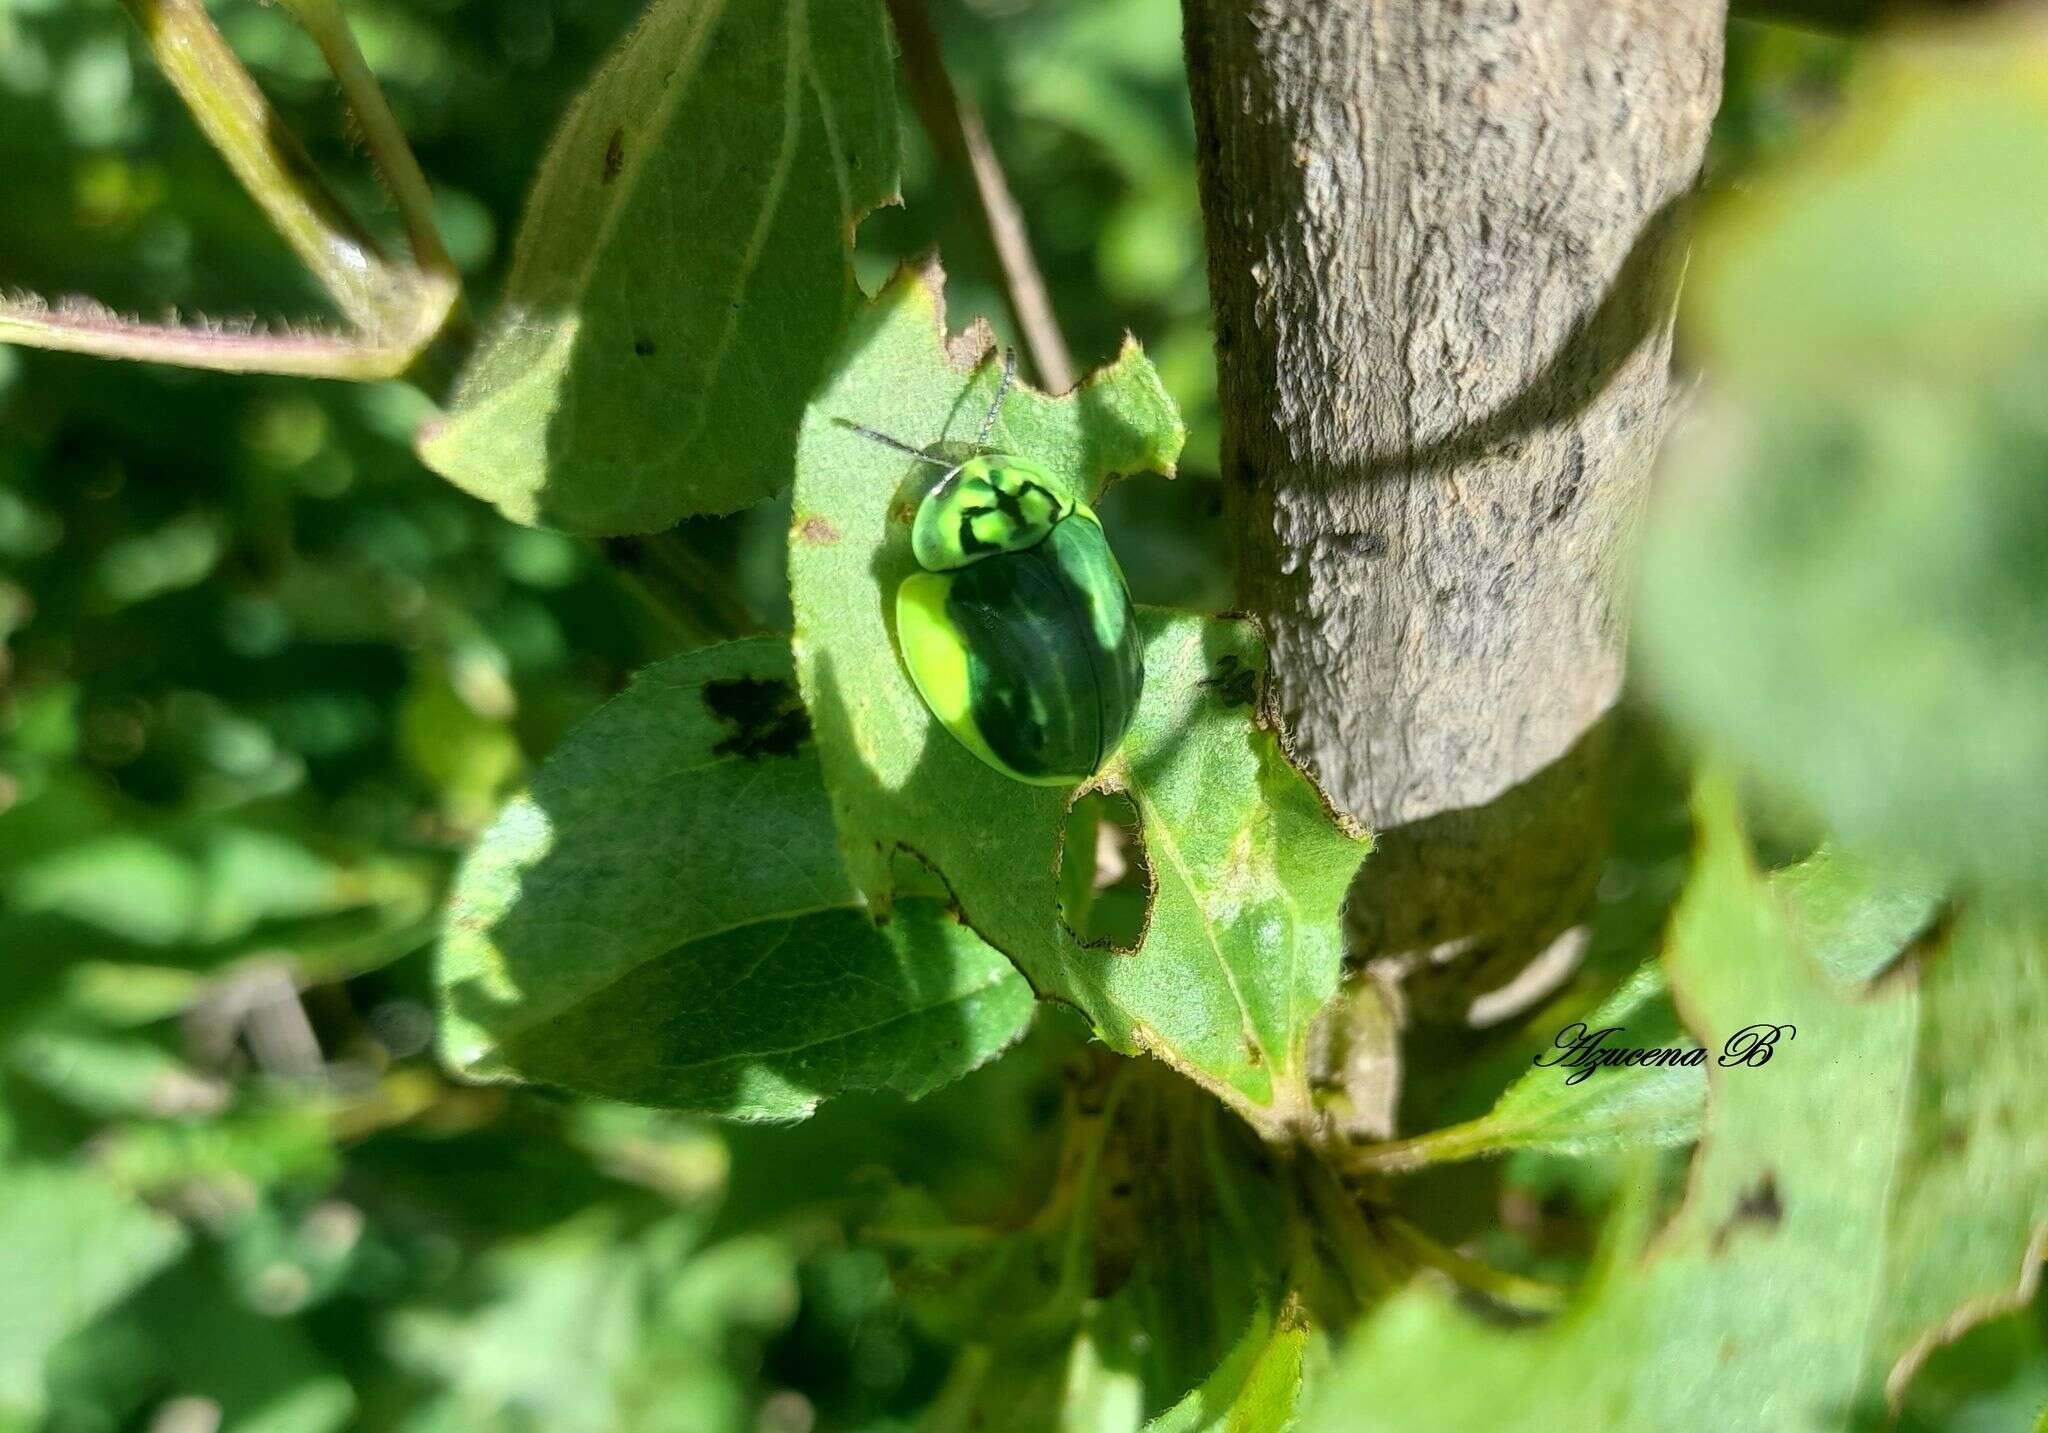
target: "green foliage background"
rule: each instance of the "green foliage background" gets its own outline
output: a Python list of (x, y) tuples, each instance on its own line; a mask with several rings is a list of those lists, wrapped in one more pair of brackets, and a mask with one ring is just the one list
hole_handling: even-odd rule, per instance
[[(983, 1303), (942, 1309), (915, 1276), (938, 1253), (888, 1233), (1026, 1222), (1060, 1162), (1061, 1109), (1100, 1076), (1079, 1019), (1048, 1005), (1009, 1056), (913, 1104), (897, 1093), (847, 1093), (795, 1128), (722, 1125), (535, 1089), (457, 1084), (435, 1062), (431, 948), (459, 858), (573, 727), (653, 663), (656, 681), (733, 622), (787, 628), (787, 497), (728, 519), (688, 521), (670, 557), (519, 526), (426, 473), (411, 446), (426, 405), (410, 388), (207, 376), (0, 348), (0, 1366), (0, 1428), (171, 1428), (210, 1404), (228, 1429), (892, 1429), (1004, 1407), (1084, 1426), (1121, 1391), (1075, 1379), (961, 1392), (957, 1333), (1007, 1312), (1080, 1307), (1065, 1265), (1042, 1287), (1015, 1281), (1061, 1231), (1030, 1228), (998, 1253)], [(1216, 473), (1216, 420), (1188, 118), (1173, 0), (959, 0), (936, 7), (956, 82), (983, 105), (1078, 361), (1106, 363), (1135, 332), (1189, 426), (1177, 479), (1120, 482), (1099, 504), (1139, 601), (1211, 611), (1230, 605)], [(320, 299), (150, 67), (114, 0), (0, 0), (0, 284), (48, 294), (86, 292), (124, 311), (321, 315)], [(483, 313), (508, 279), (510, 236), (555, 124), (638, 8), (626, 0), (363, 0), (350, 17), (439, 195), (444, 233)], [(1679, 1167), (1630, 1164), (1588, 1128), (1510, 1089), (1514, 1139), (1483, 1118), (1548, 1030), (1461, 1059), (1417, 1051), (1409, 1102), (1423, 1122), (1522, 1150), (1500, 1164), (1416, 1175), (1429, 1227), (1527, 1275), (1567, 1281), (1586, 1272), (1609, 1204), (1652, 1199)], [(1685, 872), (1686, 814), (1662, 732), (1637, 713), (1618, 780), (1608, 901), (1579, 994), (1602, 997), (1646, 957)], [(1837, 103), (1857, 46), (1738, 23), (1709, 176), (1723, 192), (1815, 141)], [(2048, 1315), (2038, 1306), (1997, 1318), (1937, 1354), (1909, 1391), (1905, 1427), (2018, 1428), (2048, 1397)], [(865, 290), (934, 241), (947, 257), (951, 318), (1005, 318), (966, 205), (905, 115), (904, 204), (867, 221), (852, 259)], [(339, 186), (374, 215), (380, 206), (312, 46), (277, 8), (226, 0), (214, 9), (230, 40)], [(1251, 1398), (1327, 1353), (1274, 1309), (1187, 1338), (1207, 1362), (1160, 1376)], [(1473, 1334), (1413, 1304), (1356, 1360), (1404, 1363), (1421, 1399), (1468, 1363), (1516, 1388)], [(1902, 816), (1868, 797), (1891, 751), (1829, 765), (1805, 803), (1871, 837)], [(1700, 1126), (1697, 1088), (1643, 1087), (1598, 1118), (1676, 1145)], [(1251, 1239), (1170, 1241), (1160, 1215), (1161, 1264), (1132, 1287), (1169, 1304), (1174, 1274), (1266, 1259)], [(1650, 652), (1675, 710), (1740, 747), (1759, 741), (1672, 657)], [(1996, 841), (1962, 814), (1956, 870), (2009, 883), (2039, 810)], [(2009, 475), (1994, 455), (2040, 438), (2015, 399), (1982, 420), (1985, 487)], [(808, 1066), (736, 1113), (791, 1116), (820, 1076)], [(1086, 1338), (1112, 1347), (1116, 1318), (1164, 1317), (1137, 1295), (1092, 1309)], [(1729, 580), (1673, 562), (1651, 600), (1700, 611), (1675, 584)], [(1797, 722), (1834, 696), (1821, 677), (1777, 690)], [(1909, 550), (1915, 514), (1875, 505), (1880, 539)], [(2038, 713), (2038, 654), (2017, 680), (2015, 729)], [(1804, 818), (1778, 813), (1762, 844), (1803, 853)], [(1161, 1095), (1160, 1128), (1223, 1135)], [(1786, 593), (1827, 634), (1827, 593)], [(1982, 752), (1975, 787), (1994, 787), (2008, 752)], [(723, 617), (678, 620), (677, 587)], [(2000, 622), (2022, 597), (1970, 591)], [(1659, 1295), (1624, 1287), (1612, 1319)], [(1783, 294), (1731, 300), (1739, 312), (1776, 309)], [(1798, 392), (1808, 420), (1836, 395)], [(1207, 1427), (1192, 1405), (1163, 1427)], [(1479, 1236), (1496, 1207), (1523, 1217)]]

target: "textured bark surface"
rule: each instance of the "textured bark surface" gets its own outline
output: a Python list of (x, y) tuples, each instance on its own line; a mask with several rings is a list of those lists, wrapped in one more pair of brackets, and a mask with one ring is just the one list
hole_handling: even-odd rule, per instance
[(1351, 900), (1358, 945), (1413, 1009), (1460, 1013), (1555, 945), (1560, 966), (1594, 879), (1601, 832), (1601, 724), (1621, 685), (1623, 633), (1615, 585), (1665, 416), (1671, 316), (1684, 249), (1677, 207), (1694, 181), (1719, 95), (1725, 4), (1700, 0), (1183, 0), (1222, 388), (1225, 479), (1244, 602), (1268, 623), (1282, 718), (1334, 800), (1383, 834)]

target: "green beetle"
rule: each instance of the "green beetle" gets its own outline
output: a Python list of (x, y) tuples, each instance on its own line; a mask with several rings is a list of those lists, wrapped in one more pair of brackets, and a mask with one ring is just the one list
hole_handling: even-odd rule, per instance
[(919, 504), (912, 524), (912, 552), (920, 569), (902, 581), (896, 596), (897, 635), (903, 662), (926, 705), (948, 731), (985, 763), (1015, 780), (1042, 785), (1071, 785), (1090, 778), (1121, 744), (1137, 706), (1143, 682), (1142, 656), (1129, 589), (1094, 511), (1061, 480), (1027, 457), (988, 449), (986, 444), (1015, 363), (1009, 359), (972, 456), (952, 465), (860, 424), (846, 426), (947, 471)]

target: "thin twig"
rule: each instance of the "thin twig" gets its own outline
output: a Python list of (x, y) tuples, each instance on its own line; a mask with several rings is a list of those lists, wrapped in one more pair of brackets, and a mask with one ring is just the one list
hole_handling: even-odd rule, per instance
[(672, 531), (643, 536), (607, 538), (598, 545), (603, 556), (650, 608), (686, 634), (705, 641), (716, 642), (762, 633), (765, 629), (730, 582), (679, 533)]
[(293, 9), (317, 40), (369, 141), (373, 157), (405, 216), (413, 262), (393, 262), (321, 179), (304, 147), (278, 116), (209, 17), (202, 0), (122, 0), (160, 67), (201, 129), (279, 233), (328, 293), (354, 332), (276, 330), (251, 323), (145, 323), (79, 299), (52, 306), (38, 299), (0, 297), (0, 341), (108, 357), (162, 362), (203, 369), (356, 379), (392, 377), (406, 372), (443, 329), (460, 303), (460, 281), (435, 229), (425, 181), (332, 0), (293, 0)]
[(281, 119), (226, 42), (200, 0), (122, 0), (157, 63), (205, 135), (273, 225), (333, 299), (345, 317), (357, 327), (374, 327), (386, 320), (390, 265), (372, 238), (319, 175), (303, 145)]
[(1381, 1227), (1419, 1263), (1442, 1273), (1463, 1287), (1482, 1293), (1504, 1305), (1530, 1313), (1549, 1314), (1563, 1310), (1567, 1301), (1566, 1291), (1554, 1285), (1493, 1267), (1444, 1245), (1401, 1216), (1388, 1213), (1380, 1216)]
[(1489, 1117), (1482, 1117), (1420, 1135), (1350, 1147), (1340, 1150), (1335, 1160), (1350, 1174), (1409, 1172), (1442, 1163), (1471, 1159), (1504, 1152), (1504, 1144)]
[(1352, 1194), (1318, 1158), (1303, 1159), (1297, 1167), (1309, 1210), (1315, 1215), (1318, 1229), (1338, 1256), (1338, 1262), (1361, 1306), (1369, 1306), (1401, 1285), (1403, 1274), (1383, 1236)]
[(758, 634), (764, 629), (726, 575), (710, 562), (678, 531), (653, 534), (645, 540), (648, 551), (682, 589), (694, 594), (705, 618), (717, 625), (728, 638)]
[(1050, 392), (1063, 393), (1074, 385), (1074, 368), (1032, 251), (1023, 217), (1007, 185), (978, 109), (958, 94), (945, 69), (939, 41), (922, 0), (888, 0), (898, 37), (906, 84), (920, 120), (943, 162), (965, 170), (978, 199), (977, 210), (986, 239), (998, 265), (1006, 299), (1039, 382)]
[(416, 311), (417, 321), (407, 332), (355, 334), (328, 329), (281, 329), (246, 323), (151, 323), (128, 317), (86, 300), (68, 299), (54, 306), (36, 297), (0, 297), (0, 342), (100, 357), (152, 362), (215, 371), (370, 381), (402, 374), (440, 326), (431, 304)]
[(282, 0), (314, 40), (341, 89), (345, 101), (360, 124), (374, 165), (396, 202), (406, 226), (411, 251), (421, 271), (453, 277), (457, 272), (438, 232), (430, 188), (406, 138), (356, 44), (337, 0)]

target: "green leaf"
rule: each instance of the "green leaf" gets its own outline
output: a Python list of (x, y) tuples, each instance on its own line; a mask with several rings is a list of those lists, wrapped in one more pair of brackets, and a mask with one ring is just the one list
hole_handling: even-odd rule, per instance
[[(949, 354), (934, 275), (903, 271), (856, 321), (845, 357), (805, 419), (792, 517), (790, 561), (797, 665), (854, 882), (876, 907), (887, 905), (896, 855), (907, 850), (944, 878), (971, 926), (1014, 959), (1041, 996), (1075, 1004), (1115, 1050), (1152, 1052), (1190, 1074), (1271, 1129), (1305, 1115), (1300, 1049), (1309, 1022), (1336, 987), (1341, 959), (1338, 907), (1368, 842), (1340, 826), (1311, 784), (1288, 761), (1255, 705), (1265, 653), (1250, 624), (1141, 609), (1146, 671), (1143, 699), (1123, 748), (1090, 785), (1128, 793), (1143, 823), (1139, 838), (1156, 883), (1148, 927), (1132, 953), (1085, 946), (1059, 920), (1058, 886), (1068, 792), (1017, 784), (980, 763), (933, 720), (899, 663), (892, 633), (894, 590), (911, 568), (908, 519), (935, 473), (847, 429), (856, 421), (918, 444), (973, 437), (993, 390), (994, 363), (963, 371)], [(1061, 399), (1013, 389), (995, 439), (1094, 492), (1112, 474), (1169, 469), (1182, 432), (1150, 363), (1129, 343), (1116, 362)]]
[(1590, 1048), (1693, 1049), (1698, 1045), (1683, 1034), (1669, 1001), (1663, 972), (1654, 962), (1643, 966), (1594, 1012), (1560, 1030), (1551, 1047), (1540, 1050), (1533, 1067), (1511, 1084), (1485, 1116), (1408, 1139), (1394, 1141), (1360, 1152), (1360, 1165), (1382, 1171), (1410, 1170), (1441, 1163), (1529, 1150), (1566, 1155), (1588, 1155), (1632, 1148), (1679, 1146), (1698, 1138), (1706, 1090), (1705, 1070), (1693, 1065), (1647, 1064), (1596, 1067), (1571, 1062), (1581, 1058), (1579, 1043), (1606, 1029), (1615, 1032)]
[(1943, 890), (1917, 872), (1873, 860), (1831, 845), (1807, 860), (1773, 874), (1770, 883), (1784, 897), (1806, 953), (1838, 980), (1851, 985), (1876, 977), (1912, 939), (1930, 926), (1942, 906)]
[(218, 1409), (219, 1427), (260, 1433), (330, 1433), (356, 1425), (357, 1399), (349, 1381), (299, 1322), (256, 1310), (201, 1259), (181, 1262), (107, 1317), (68, 1341), (50, 1359), (51, 1422), (59, 1426), (114, 1427), (146, 1424), (153, 1409), (161, 1416), (167, 1389), (199, 1406)]
[(109, 1179), (86, 1169), (17, 1165), (0, 1170), (0, 1267), (6, 1270), (7, 1296), (0, 1304), (0, 1416), (36, 1417), (44, 1406), (44, 1362), (54, 1348), (158, 1272), (182, 1251), (186, 1240), (177, 1223), (149, 1209)]
[(842, 1090), (886, 1088), (917, 1096), (977, 1066), (1009, 1045), (1031, 1017), (1031, 993), (1009, 964), (932, 899), (906, 900), (883, 926), (871, 924), (843, 872), (786, 646), (759, 638), (694, 652), (647, 668), (627, 691), (575, 730), (480, 841), (456, 879), (439, 970), (444, 1058), (470, 1077), (534, 1079), (620, 1099), (748, 1119), (795, 1119)]
[(0, 997), (0, 1008), (29, 1003), (36, 986), (52, 986), (67, 963), (83, 958), (213, 970), (243, 959), (287, 959), (301, 979), (318, 980), (373, 967), (421, 944), (439, 883), (437, 874), (418, 862), (365, 853), (337, 859), (286, 833), (225, 821), (218, 813), (165, 820), (147, 807), (112, 795), (97, 783), (70, 777), (53, 782), (9, 811), (9, 825), (0, 838), (0, 948), (15, 945), (38, 954), (30, 979), (15, 981)]
[(2048, 1233), (2048, 1100), (2032, 1055), (2048, 1009), (2048, 953), (2041, 930), (1983, 908), (1919, 940), (1913, 961), (1871, 986), (1846, 990), (1812, 958), (1798, 919), (1754, 866), (1725, 786), (1709, 782), (1698, 801), (1703, 844), (1664, 957), (1679, 1004), (1710, 1051), (1757, 1023), (1793, 1025), (1766, 1065), (1714, 1068), (1707, 1127), (1681, 1208), (1647, 1251), (1647, 1199), (1624, 1203), (1600, 1268), (1569, 1312), (1537, 1331), (1484, 1326), (1433, 1290), (1409, 1289), (1376, 1315), (1342, 1357), (1339, 1385), (1318, 1404), (1313, 1429), (1549, 1430), (1834, 1429), (1898, 1391), (1929, 1346), (2025, 1295)]
[(1262, 1318), (1269, 1339), (1298, 1247), (1290, 1182), (1249, 1127), (1208, 1095), (1157, 1063), (1099, 1058), (1068, 1066), (1068, 1100), (1057, 1176), (1032, 1215), (1016, 1211), (997, 1227), (961, 1224), (931, 1196), (909, 1187), (891, 1190), (861, 1238), (886, 1252), (906, 1311), (936, 1341), (967, 1346), (933, 1427), (1130, 1429), (1181, 1402), (1198, 1383), (1218, 1387), (1218, 1367), (1233, 1368), (1233, 1399), (1256, 1357), (1232, 1362), (1249, 1326)]
[[(1595, 1065), (1597, 1050), (1697, 1050), (1699, 1046), (1679, 1025), (1661, 965), (1647, 962), (1592, 1013), (1563, 1027), (1484, 1117), (1360, 1151), (1357, 1159), (1366, 1168), (1389, 1172), (1522, 1150), (1573, 1156), (1688, 1144), (1698, 1137), (1707, 1093), (1705, 1066), (1650, 1063)], [(1871, 978), (1935, 917), (1940, 892), (1923, 881), (1849, 852), (1830, 848), (1770, 876), (1769, 883), (1796, 924), (1805, 952), (1838, 980), (1850, 984)]]
[(672, 1216), (643, 1230), (631, 1227), (612, 1206), (600, 1206), (528, 1238), (498, 1242), (435, 1302), (404, 1310), (393, 1322), (391, 1342), (397, 1359), (449, 1389), (461, 1405), (452, 1427), (540, 1426), (569, 1430), (738, 1428), (746, 1414), (746, 1391), (726, 1365), (745, 1367), (745, 1358), (731, 1356), (784, 1329), (797, 1310), (796, 1272), (787, 1245), (764, 1236), (742, 1236), (703, 1249), (687, 1215)]
[(126, 1035), (117, 1036), (91, 1030), (57, 1028), (25, 1031), (12, 1040), (5, 1065), (75, 1106), (100, 1116), (143, 1115), (191, 1116), (216, 1113), (228, 1103), (229, 1089), (223, 1081), (206, 1077), (153, 1041)]
[(1647, 535), (1639, 631), (1647, 675), (1678, 714), (1863, 850), (1927, 859), (1938, 871), (2038, 898), (2048, 843), (2048, 603), (2048, 266), (2040, 262), (2041, 216), (2048, 208), (2048, 84), (2037, 45), (1989, 45), (1980, 37), (1953, 37), (1878, 51), (1828, 139), (1794, 166), (1728, 200), (1698, 240), (1687, 333), (1713, 385), (1674, 447)]
[(1262, 1308), (1245, 1334), (1210, 1378), (1170, 1409), (1145, 1425), (1145, 1433), (1280, 1433), (1293, 1426), (1302, 1393), (1304, 1360), (1309, 1350), (1311, 1330), (1298, 1311), (1291, 1306), (1279, 1320)]
[(1142, 1346), (1146, 1336), (1121, 1300), (1090, 1304), (1069, 1353), (1062, 1386), (1057, 1433), (1108, 1433), (1120, 1429), (1137, 1429), (1143, 1417), (1144, 1385), (1135, 1368), (1135, 1351)]
[(420, 452), (430, 467), (519, 520), (596, 533), (651, 532), (691, 514), (727, 512), (760, 500), (788, 482), (797, 421), (858, 297), (850, 262), (854, 224), (871, 209), (894, 199), (898, 159), (892, 53), (879, 0), (657, 0), (568, 114), (541, 169), (519, 236), (501, 309), (461, 375), (448, 415), (421, 433)]

